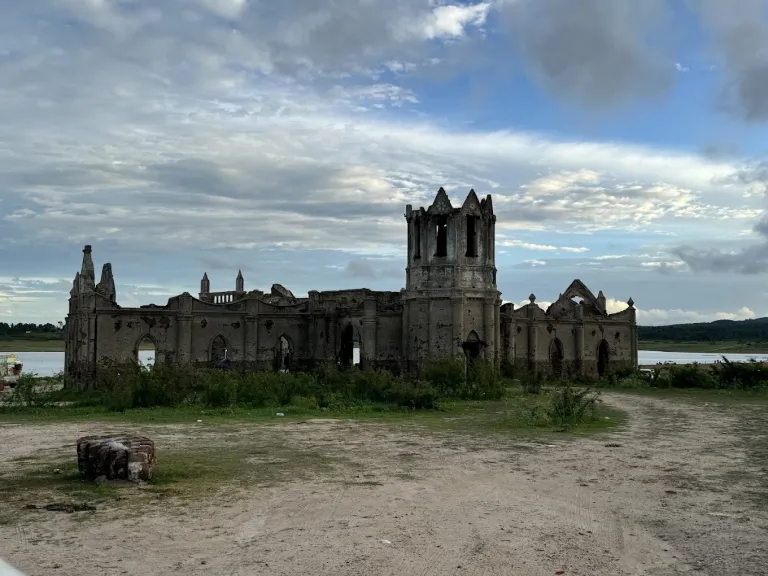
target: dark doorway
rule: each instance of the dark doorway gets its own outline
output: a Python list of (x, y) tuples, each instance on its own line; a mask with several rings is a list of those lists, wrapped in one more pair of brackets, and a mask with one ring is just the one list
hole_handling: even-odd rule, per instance
[(552, 375), (558, 378), (562, 377), (563, 373), (564, 352), (562, 343), (557, 337), (551, 342), (550, 349), (550, 360)]
[(462, 345), (462, 346), (467, 362), (468, 371), (481, 355), (485, 344), (479, 337), (475, 331), (471, 331), (466, 340)]
[(291, 346), (286, 336), (281, 335), (278, 339), (275, 346), (275, 370), (279, 372), (286, 372), (290, 370), (292, 360), (291, 355)]
[(353, 324), (349, 324), (342, 330), (341, 337), (341, 342), (338, 365), (342, 368), (347, 368), (354, 365), (361, 366), (361, 361), (360, 355), (361, 347), (361, 340), (358, 331)]
[(223, 336), (219, 335), (214, 338), (211, 344), (210, 354), (210, 358), (211, 362), (217, 365), (224, 361), (227, 356), (227, 347), (226, 342)]
[(598, 347), (598, 352), (597, 365), (598, 375), (602, 376), (606, 373), (609, 366), (610, 356), (610, 351), (609, 346), (606, 340), (602, 340)]

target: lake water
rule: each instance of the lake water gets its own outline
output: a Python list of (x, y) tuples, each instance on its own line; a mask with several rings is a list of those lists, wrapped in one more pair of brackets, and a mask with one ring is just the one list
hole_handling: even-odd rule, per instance
[[(64, 352), (20, 352), (15, 355), (22, 360), (24, 373), (35, 373), (40, 376), (51, 376), (63, 370), (64, 366)], [(685, 353), (671, 352), (639, 351), (639, 365), (650, 365), (669, 362), (684, 364), (696, 362), (701, 363), (713, 363), (721, 358), (720, 354), (708, 353)], [(768, 362), (768, 354), (751, 355), (745, 354), (728, 354), (727, 358), (732, 361), (745, 361), (753, 357), (759, 360)], [(144, 363), (151, 363), (154, 357), (154, 351), (140, 351), (140, 360)]]

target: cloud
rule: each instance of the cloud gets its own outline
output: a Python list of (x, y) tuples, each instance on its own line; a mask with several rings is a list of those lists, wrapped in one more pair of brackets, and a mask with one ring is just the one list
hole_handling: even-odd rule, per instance
[(666, 53), (669, 44), (664, 35), (668, 8), (665, 0), (645, 0), (641, 2), (621, 0), (582, 0), (578, 2), (564, 2), (556, 0), (523, 1), (503, 3), (499, 9), (505, 28), (515, 40), (530, 72), (556, 98), (593, 109), (613, 107), (630, 101), (664, 96), (672, 86), (674, 78), (674, 62)]
[[(52, 0), (0, 2), (0, 239), (26, 277), (75, 275), (81, 244), (92, 243), (99, 260), (111, 259), (123, 284), (119, 300), (126, 305), (152, 294), (137, 287), (161, 284), (195, 292), (203, 270), (222, 271), (222, 286), (232, 286), (238, 267), (267, 288), (274, 280), (307, 288), (334, 286), (349, 273), (383, 289), (399, 289), (403, 281), (405, 204), (429, 205), (438, 186), (445, 185), (454, 204), (462, 202), (470, 188), (494, 195), (498, 232), (514, 247), (546, 254), (546, 258), (520, 263), (514, 250), (499, 256), (498, 266), (531, 283), (528, 268), (540, 275), (588, 262), (603, 270), (612, 263), (648, 276), (632, 248), (641, 242), (658, 247), (660, 234), (672, 234), (700, 250), (722, 238), (734, 237), (761, 215), (763, 178), (756, 166), (748, 174), (732, 156), (708, 157), (671, 148), (508, 129), (498, 122), (489, 129), (433, 113), (434, 89), (424, 90), (423, 75), (471, 72), (506, 82), (522, 61), (546, 90), (592, 110), (664, 95), (677, 74), (663, 34), (668, 12), (661, 0), (634, 2), (589, 0), (557, 12), (554, 0), (492, 2), (413, 0), (374, 2), (364, 0), (261, 2), (242, 0), (187, 0), (112, 2), (100, 0)], [(61, 315), (66, 306), (66, 290), (54, 299), (40, 295), (49, 314)], [(5, 310), (29, 295), (5, 288)], [(35, 301), (13, 306), (14, 314), (39, 312)], [(443, 86), (441, 102), (455, 95)]]
[(376, 273), (372, 265), (364, 260), (350, 260), (347, 264), (345, 268), (346, 275), (352, 278), (360, 278), (371, 279), (376, 278)]
[(725, 85), (720, 101), (724, 109), (748, 122), (764, 122), (768, 120), (768, 22), (766, 18), (766, 3), (762, 0), (740, 0), (738, 10), (733, 10), (733, 5), (725, 0), (690, 0), (690, 5), (700, 16), (711, 37), (715, 51), (722, 61), (725, 69)]
[[(682, 245), (674, 248), (671, 252), (695, 271), (723, 272), (750, 275), (768, 272), (768, 211), (763, 211), (761, 218), (753, 226), (752, 230), (760, 239), (757, 243), (751, 244), (728, 251), (715, 248), (696, 248), (689, 245)], [(768, 162), (761, 162), (743, 167), (729, 176), (725, 181), (743, 185), (744, 193), (747, 197), (761, 195), (768, 197)]]
[(580, 253), (587, 252), (589, 249), (585, 247), (573, 247), (565, 246), (545, 245), (526, 242), (519, 240), (501, 240), (496, 242), (497, 246), (521, 248), (534, 251), (560, 251), (572, 253)]

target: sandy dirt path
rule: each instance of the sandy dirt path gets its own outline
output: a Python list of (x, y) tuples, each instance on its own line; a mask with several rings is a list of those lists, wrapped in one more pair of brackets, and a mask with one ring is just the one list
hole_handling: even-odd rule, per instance
[[(552, 575), (563, 569), (568, 576), (705, 574), (713, 576), (768, 574), (768, 520), (765, 459), (757, 457), (768, 418), (768, 408), (675, 403), (649, 398), (609, 394), (607, 402), (630, 413), (627, 427), (598, 437), (525, 442), (429, 433), (424, 434), (383, 424), (327, 421), (241, 428), (239, 435), (277, 435), (286, 446), (300, 446), (346, 457), (331, 473), (265, 487), (225, 487), (214, 497), (193, 500), (170, 509), (160, 501), (127, 518), (111, 509), (78, 521), (75, 515), (46, 512), (0, 527), (0, 555), (30, 576), (75, 575), (299, 575)], [(72, 452), (71, 443), (78, 435), (98, 430), (99, 425), (60, 424), (45, 426), (0, 425), (0, 466), (10, 465), (25, 454)], [(183, 442), (184, 427), (150, 429), (159, 443)], [(216, 441), (213, 429), (207, 441)]]

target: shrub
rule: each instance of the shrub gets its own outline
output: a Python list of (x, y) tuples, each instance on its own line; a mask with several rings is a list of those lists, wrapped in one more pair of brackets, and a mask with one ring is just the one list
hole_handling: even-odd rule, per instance
[(522, 381), (523, 389), (526, 394), (533, 394), (535, 395), (540, 393), (545, 377), (542, 373), (538, 372), (526, 374)]
[(24, 406), (36, 408), (49, 406), (53, 404), (55, 400), (50, 388), (50, 384), (42, 382), (35, 373), (27, 373), (21, 375), (18, 379), (11, 393), (7, 396), (6, 403), (11, 406)]
[(427, 362), (422, 369), (422, 376), (424, 380), (429, 382), (440, 395), (447, 398), (460, 398), (466, 393), (467, 375), (466, 361), (462, 358), (447, 358)]
[(723, 355), (721, 363), (712, 365), (712, 375), (720, 388), (728, 388), (750, 390), (754, 390), (768, 387), (768, 366), (760, 362), (755, 359), (751, 359), (747, 362), (731, 362)]
[(553, 425), (565, 430), (594, 418), (600, 394), (588, 388), (576, 389), (567, 385), (554, 390), (548, 411), (549, 418)]
[(675, 388), (700, 388), (711, 389), (717, 387), (717, 382), (710, 370), (702, 369), (697, 363), (689, 365), (675, 366), (671, 366), (667, 372), (661, 379), (666, 378), (670, 387)]

